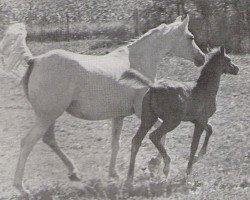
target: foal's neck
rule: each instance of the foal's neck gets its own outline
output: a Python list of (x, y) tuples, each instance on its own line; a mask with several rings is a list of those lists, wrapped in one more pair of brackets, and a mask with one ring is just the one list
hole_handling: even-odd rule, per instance
[(207, 64), (202, 70), (200, 76), (197, 81), (195, 87), (196, 91), (197, 90), (202, 94), (209, 98), (215, 98), (219, 88), (221, 73), (218, 68), (219, 67), (214, 66), (214, 63), (207, 63)]

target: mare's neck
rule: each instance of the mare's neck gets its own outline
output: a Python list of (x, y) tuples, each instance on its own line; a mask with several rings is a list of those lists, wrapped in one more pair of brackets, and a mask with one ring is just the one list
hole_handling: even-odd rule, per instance
[(168, 35), (166, 35), (156, 31), (150, 35), (142, 36), (142, 38), (132, 44), (131, 43), (128, 47), (129, 51), (129, 57), (130, 67), (140, 72), (147, 77), (152, 80), (153, 82), (156, 76), (157, 66), (162, 60), (165, 57), (166, 53), (170, 52), (172, 45), (171, 35), (172, 35), (171, 31), (169, 31)]
[[(203, 94), (207, 96), (205, 97), (211, 98), (215, 98), (217, 94), (219, 87), (221, 74), (216, 67), (217, 66), (205, 66), (202, 70), (200, 76), (197, 81), (196, 84), (195, 89), (199, 91), (200, 94)], [(208, 64), (206, 65), (213, 65), (213, 63)]]

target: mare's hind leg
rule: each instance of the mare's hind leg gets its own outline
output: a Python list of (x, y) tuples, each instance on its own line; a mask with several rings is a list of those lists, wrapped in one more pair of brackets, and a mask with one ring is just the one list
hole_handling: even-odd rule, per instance
[(49, 120), (43, 120), (39, 118), (37, 118), (35, 124), (28, 134), (21, 140), (21, 146), (19, 158), (14, 178), (14, 184), (13, 184), (20, 192), (22, 196), (28, 196), (29, 194), (29, 192), (28, 191), (24, 189), (22, 182), (26, 162), (29, 155), (34, 146), (40, 138), (42, 138), (52, 123), (54, 123), (54, 120), (53, 122)]
[(191, 150), (188, 164), (187, 169), (186, 171), (187, 175), (191, 173), (192, 167), (193, 164), (195, 160), (195, 156), (199, 143), (199, 141), (203, 131), (204, 131), (205, 127), (204, 125), (198, 122), (195, 123), (195, 128), (192, 141), (191, 146)]
[(206, 134), (204, 142), (202, 147), (200, 151), (199, 150), (198, 158), (200, 158), (206, 154), (207, 147), (209, 140), (210, 136), (211, 136), (213, 131), (212, 130), (212, 126), (209, 124), (207, 124), (205, 128)]
[(60, 158), (66, 166), (67, 167), (69, 172), (68, 176), (71, 181), (80, 181), (80, 177), (77, 174), (78, 172), (75, 166), (71, 160), (68, 157), (60, 148), (57, 143), (55, 139), (54, 128), (55, 124), (53, 123), (49, 128), (43, 137), (43, 142), (47, 144)]
[(111, 146), (112, 150), (110, 162), (109, 171), (109, 176), (112, 177), (118, 177), (118, 175), (115, 169), (117, 156), (118, 154), (120, 143), (120, 137), (122, 129), (123, 123), (123, 118), (125, 117), (117, 117), (112, 120), (112, 141)]
[(173, 120), (169, 121), (163, 121), (162, 125), (157, 129), (150, 134), (150, 139), (158, 150), (162, 157), (165, 165), (163, 171), (167, 178), (169, 172), (170, 164), (171, 159), (167, 153), (165, 148), (161, 141), (162, 137), (165, 136), (166, 133), (171, 131), (175, 128), (180, 124), (180, 120)]

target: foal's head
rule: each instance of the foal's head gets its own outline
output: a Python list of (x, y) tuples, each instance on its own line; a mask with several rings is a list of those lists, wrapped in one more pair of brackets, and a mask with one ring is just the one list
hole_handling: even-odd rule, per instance
[(206, 65), (211, 64), (209, 65), (213, 65), (210, 67), (214, 67), (216, 71), (222, 74), (228, 74), (237, 75), (239, 70), (239, 68), (232, 62), (230, 57), (226, 54), (225, 49), (222, 45), (221, 47), (213, 49), (210, 53), (209, 51), (208, 57), (208, 61), (207, 59)]

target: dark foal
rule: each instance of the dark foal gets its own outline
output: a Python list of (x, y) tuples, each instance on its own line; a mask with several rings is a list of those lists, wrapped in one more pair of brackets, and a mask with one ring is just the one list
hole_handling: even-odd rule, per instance
[(220, 82), (220, 78), (222, 74), (231, 74), (236, 75), (240, 69), (232, 63), (228, 55), (226, 55), (224, 47), (220, 47), (212, 50), (208, 55), (208, 58), (201, 72), (200, 76), (196, 82), (186, 83), (165, 80), (158, 84), (154, 85), (143, 76), (136, 71), (128, 71), (124, 73), (120, 80), (122, 82), (132, 87), (150, 87), (143, 100), (142, 110), (141, 123), (138, 131), (132, 140), (131, 156), (127, 179), (127, 183), (133, 183), (134, 169), (136, 156), (142, 141), (159, 117), (163, 121), (160, 127), (158, 128), (150, 134), (150, 139), (161, 154), (165, 165), (163, 171), (166, 176), (169, 174), (170, 158), (161, 142), (160, 143), (162, 136), (176, 128), (182, 121), (189, 121), (193, 123), (195, 127), (191, 147), (191, 151), (186, 173), (191, 174), (192, 166), (195, 161), (195, 156), (201, 135), (204, 130), (206, 131), (206, 135), (204, 143), (198, 155), (200, 157), (205, 155), (209, 139), (212, 133), (212, 128), (210, 124), (208, 124), (208, 119), (216, 112), (216, 97)]

